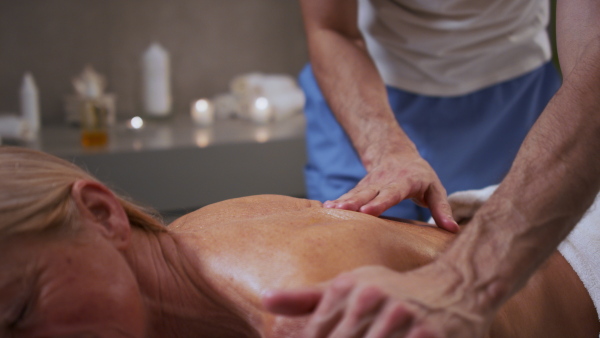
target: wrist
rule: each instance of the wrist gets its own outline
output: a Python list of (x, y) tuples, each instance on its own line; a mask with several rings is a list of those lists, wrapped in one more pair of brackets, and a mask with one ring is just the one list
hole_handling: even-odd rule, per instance
[(376, 137), (372, 137), (368, 142), (364, 142), (368, 144), (359, 151), (362, 162), (366, 169), (369, 170), (387, 161), (394, 161), (400, 159), (405, 162), (421, 158), (419, 153), (414, 143), (398, 128), (398, 132), (378, 133)]
[(529, 275), (528, 271), (533, 271), (531, 262), (522, 259), (524, 251), (536, 250), (524, 238), (528, 236), (527, 231), (522, 231), (527, 228), (525, 218), (515, 209), (510, 200), (496, 197), (495, 200), (487, 205), (479, 211), (447, 251), (435, 261), (436, 265), (444, 268), (450, 274), (461, 294), (467, 295), (462, 300), (461, 307), (475, 313), (483, 314), (492, 313), (498, 310), (502, 304), (523, 285)]
[(431, 268), (438, 270), (437, 276), (441, 276), (439, 270), (444, 276), (442, 283), (437, 284), (438, 291), (435, 298), (445, 300), (439, 304), (439, 310), (446, 310), (453, 313), (458, 314), (462, 317), (477, 322), (483, 321), (494, 317), (497, 312), (508, 298), (508, 289), (504, 283), (498, 280), (482, 283), (476, 279), (472, 278), (471, 274), (466, 272), (463, 267), (456, 264), (444, 264), (444, 266), (434, 266), (433, 262)]

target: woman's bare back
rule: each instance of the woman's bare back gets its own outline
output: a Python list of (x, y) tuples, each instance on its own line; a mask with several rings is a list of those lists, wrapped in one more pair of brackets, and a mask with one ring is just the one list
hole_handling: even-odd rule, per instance
[[(274, 195), (261, 195), (224, 201), (205, 207), (174, 222), (170, 227), (176, 233), (186, 233), (198, 255), (204, 274), (214, 289), (237, 306), (241, 315), (265, 336), (281, 336), (282, 329), (287, 335), (302, 323), (302, 318), (294, 319), (276, 318), (263, 310), (260, 301), (260, 296), (265, 290), (314, 285), (325, 282), (341, 273), (366, 265), (383, 265), (398, 271), (406, 271), (429, 263), (450, 244), (455, 235), (432, 226), (411, 224), (387, 220), (355, 212), (323, 208), (320, 202)], [(589, 320), (591, 300), (582, 284), (563, 257), (556, 253), (522, 291), (507, 304), (492, 327), (493, 337), (528, 337), (551, 333), (557, 337), (564, 333), (574, 337), (587, 337), (586, 333), (595, 330), (597, 336), (597, 327), (582, 325), (572, 329), (568, 324), (575, 321)], [(569, 297), (555, 295), (563, 288), (569, 288)], [(562, 308), (574, 305), (579, 308), (574, 312)]]

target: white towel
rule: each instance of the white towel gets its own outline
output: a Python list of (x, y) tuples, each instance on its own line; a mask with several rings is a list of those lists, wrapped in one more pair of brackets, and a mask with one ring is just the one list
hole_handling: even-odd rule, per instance
[(600, 195), (598, 195), (594, 203), (586, 213), (566, 239), (559, 245), (558, 249), (565, 258), (568, 261), (579, 276), (591, 297), (593, 301), (600, 318)]
[[(216, 102), (218, 117), (230, 117), (235, 116), (244, 119), (252, 120), (256, 122), (275, 121), (283, 120), (301, 111), (305, 103), (305, 97), (303, 92), (297, 84), (294, 78), (285, 74), (276, 74), (248, 73), (235, 77), (230, 83), (230, 90), (231, 94), (226, 94), (229, 101)], [(269, 107), (267, 112), (262, 111), (257, 117), (255, 106), (259, 98), (264, 101), (265, 98)], [(227, 104), (231, 105), (231, 98), (235, 99), (236, 109), (231, 109), (225, 106)], [(218, 99), (223, 100), (224, 96)]]
[[(584, 216), (571, 232), (558, 247), (559, 252), (563, 255), (578, 275), (586, 288), (597, 310), (599, 319), (600, 319), (600, 193), (593, 204), (588, 210)], [(472, 217), (479, 208), (493, 193), (497, 189), (497, 184), (480, 190), (472, 190), (456, 192), (450, 195), (448, 199), (453, 211), (454, 218), (458, 221)], [(432, 218), (429, 223), (434, 223)]]
[(35, 133), (31, 129), (28, 120), (24, 118), (13, 115), (0, 115), (0, 138), (7, 140), (17, 141), (24, 142), (29, 142), (35, 140)]
[(216, 115), (219, 119), (223, 119), (235, 117), (241, 115), (241, 110), (240, 105), (235, 95), (231, 93), (224, 93), (218, 95), (213, 98), (213, 102), (215, 106)]
[(296, 90), (298, 88), (294, 78), (285, 74), (273, 74), (249, 73), (235, 77), (230, 83), (230, 91), (237, 96), (245, 97), (272, 96)]
[(492, 185), (494, 186), (489, 186), (483, 189), (475, 190), (469, 190), (456, 192), (450, 195), (448, 199), (452, 209), (454, 219), (459, 223), (463, 220), (472, 218), (475, 213), (488, 199), (499, 185)]

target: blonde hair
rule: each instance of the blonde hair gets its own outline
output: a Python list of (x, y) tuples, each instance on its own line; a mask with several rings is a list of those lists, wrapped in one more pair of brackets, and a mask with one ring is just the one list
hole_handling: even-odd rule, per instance
[[(71, 189), (74, 183), (80, 179), (99, 181), (81, 168), (69, 162), (45, 153), (29, 149), (16, 147), (0, 146), (0, 234), (4, 235), (17, 233), (55, 229), (69, 230), (76, 229), (78, 213), (74, 203), (71, 198)], [(123, 196), (115, 195), (126, 212), (131, 225), (152, 232), (167, 231), (156, 213), (148, 209), (139, 206), (127, 200)]]

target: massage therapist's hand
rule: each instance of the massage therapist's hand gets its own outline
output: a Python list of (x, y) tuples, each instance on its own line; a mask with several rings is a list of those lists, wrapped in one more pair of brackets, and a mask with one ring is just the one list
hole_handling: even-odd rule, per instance
[(369, 338), (398, 337), (423, 338), (428, 337), (482, 337), (487, 330), (494, 314), (492, 310), (482, 314), (480, 303), (476, 305), (476, 300), (466, 294), (459, 278), (454, 278), (453, 272), (430, 265), (403, 275), (383, 267), (375, 266), (364, 267), (338, 276), (321, 289), (311, 288), (283, 291), (269, 291), (263, 295), (263, 304), (268, 310), (277, 314), (292, 316), (312, 314), (301, 337), (313, 338), (322, 337), (365, 337)]
[(386, 156), (370, 167), (366, 176), (359, 182), (355, 188), (333, 201), (324, 202), (324, 207), (358, 211), (376, 216), (378, 216), (392, 206), (405, 199), (411, 198), (414, 202), (421, 206), (430, 208), (432, 215), (438, 226), (452, 232), (458, 232), (459, 228), (457, 224), (453, 219), (451, 208), (447, 200), (447, 194), (438, 177), (428, 162), (416, 154), (397, 156)]

